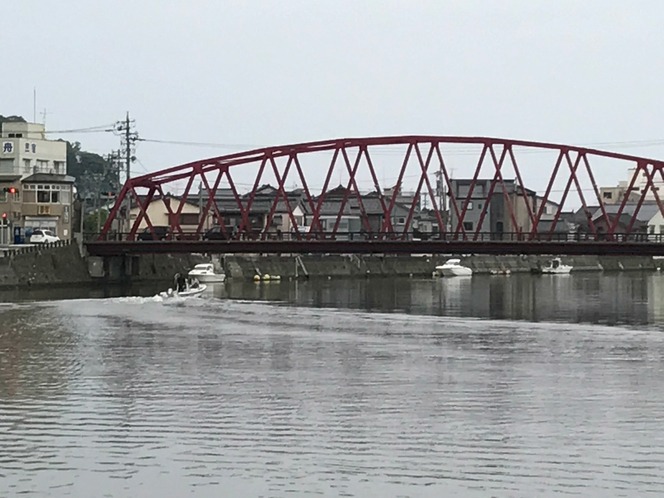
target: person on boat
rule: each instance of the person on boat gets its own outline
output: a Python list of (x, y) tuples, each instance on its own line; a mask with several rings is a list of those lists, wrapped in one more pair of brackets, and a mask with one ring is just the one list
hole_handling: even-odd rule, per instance
[(199, 287), (199, 283), (198, 279), (194, 278), (189, 278), (188, 281), (188, 285), (190, 289), (195, 289)]
[(175, 276), (175, 287), (177, 291), (177, 292), (181, 292), (186, 291), (187, 287), (187, 283), (185, 277), (179, 273), (178, 272)]

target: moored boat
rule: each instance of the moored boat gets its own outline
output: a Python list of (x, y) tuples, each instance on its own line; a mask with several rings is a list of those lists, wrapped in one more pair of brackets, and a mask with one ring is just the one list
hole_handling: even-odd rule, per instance
[(193, 269), (188, 273), (188, 277), (197, 279), (200, 282), (210, 283), (214, 283), (223, 282), (225, 279), (225, 274), (221, 273), (215, 273), (213, 263), (196, 264)]
[(546, 266), (542, 267), (541, 272), (544, 274), (569, 274), (573, 268), (572, 266), (563, 264), (560, 258), (553, 258), (547, 262)]
[(440, 265), (435, 267), (434, 276), (444, 276), (448, 277), (457, 276), (472, 276), (472, 269), (468, 267), (461, 265), (460, 259), (450, 259), (444, 263), (446, 264)]

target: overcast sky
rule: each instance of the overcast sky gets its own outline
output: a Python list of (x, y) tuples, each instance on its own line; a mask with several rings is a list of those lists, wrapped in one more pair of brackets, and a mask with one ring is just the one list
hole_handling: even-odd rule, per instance
[[(38, 113), (45, 109), (47, 129), (62, 130), (113, 123), (130, 111), (140, 136), (151, 139), (229, 144), (229, 150), (140, 143), (136, 174), (257, 145), (272, 145), (338, 137), (407, 134), (485, 135), (578, 144), (664, 139), (662, 104), (664, 87), (664, 1), (623, 1), (472, 1), (352, 1), (94, 0), (2, 2), (0, 20), (3, 72), (0, 82), (0, 114), (18, 114), (33, 119), (33, 88), (37, 87)], [(83, 147), (103, 154), (120, 145), (112, 134), (61, 135), (83, 143)], [(664, 146), (632, 147), (620, 151), (663, 159)]]

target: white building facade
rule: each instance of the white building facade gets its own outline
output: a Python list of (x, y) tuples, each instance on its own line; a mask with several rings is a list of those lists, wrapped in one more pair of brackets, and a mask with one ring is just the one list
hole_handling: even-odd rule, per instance
[(0, 175), (11, 175), (25, 177), (37, 173), (47, 173), (59, 175), (66, 175), (66, 165), (67, 147), (66, 142), (62, 141), (47, 140), (45, 136), (45, 129), (43, 124), (19, 122), (6, 122), (2, 124), (0, 156)]
[(74, 177), (67, 176), (67, 142), (46, 139), (44, 125), (19, 121), (2, 122), (0, 133), (0, 210), (2, 214), (3, 242), (13, 237), (8, 233), (17, 227), (29, 233), (31, 229), (42, 228), (52, 230), (62, 239), (70, 239), (72, 235), (72, 210)]

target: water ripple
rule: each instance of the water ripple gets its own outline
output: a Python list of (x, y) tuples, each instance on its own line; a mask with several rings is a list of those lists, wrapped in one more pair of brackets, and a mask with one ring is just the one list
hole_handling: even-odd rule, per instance
[(298, 308), (245, 302), (199, 300), (172, 305), (148, 299), (126, 298), (0, 307), (0, 479), (11, 495), (62, 496), (121, 496), (181, 496), (194, 490), (196, 496), (496, 496), (568, 495), (585, 496), (658, 496), (664, 493), (664, 384), (664, 336), (658, 331), (584, 325), (513, 322)]

